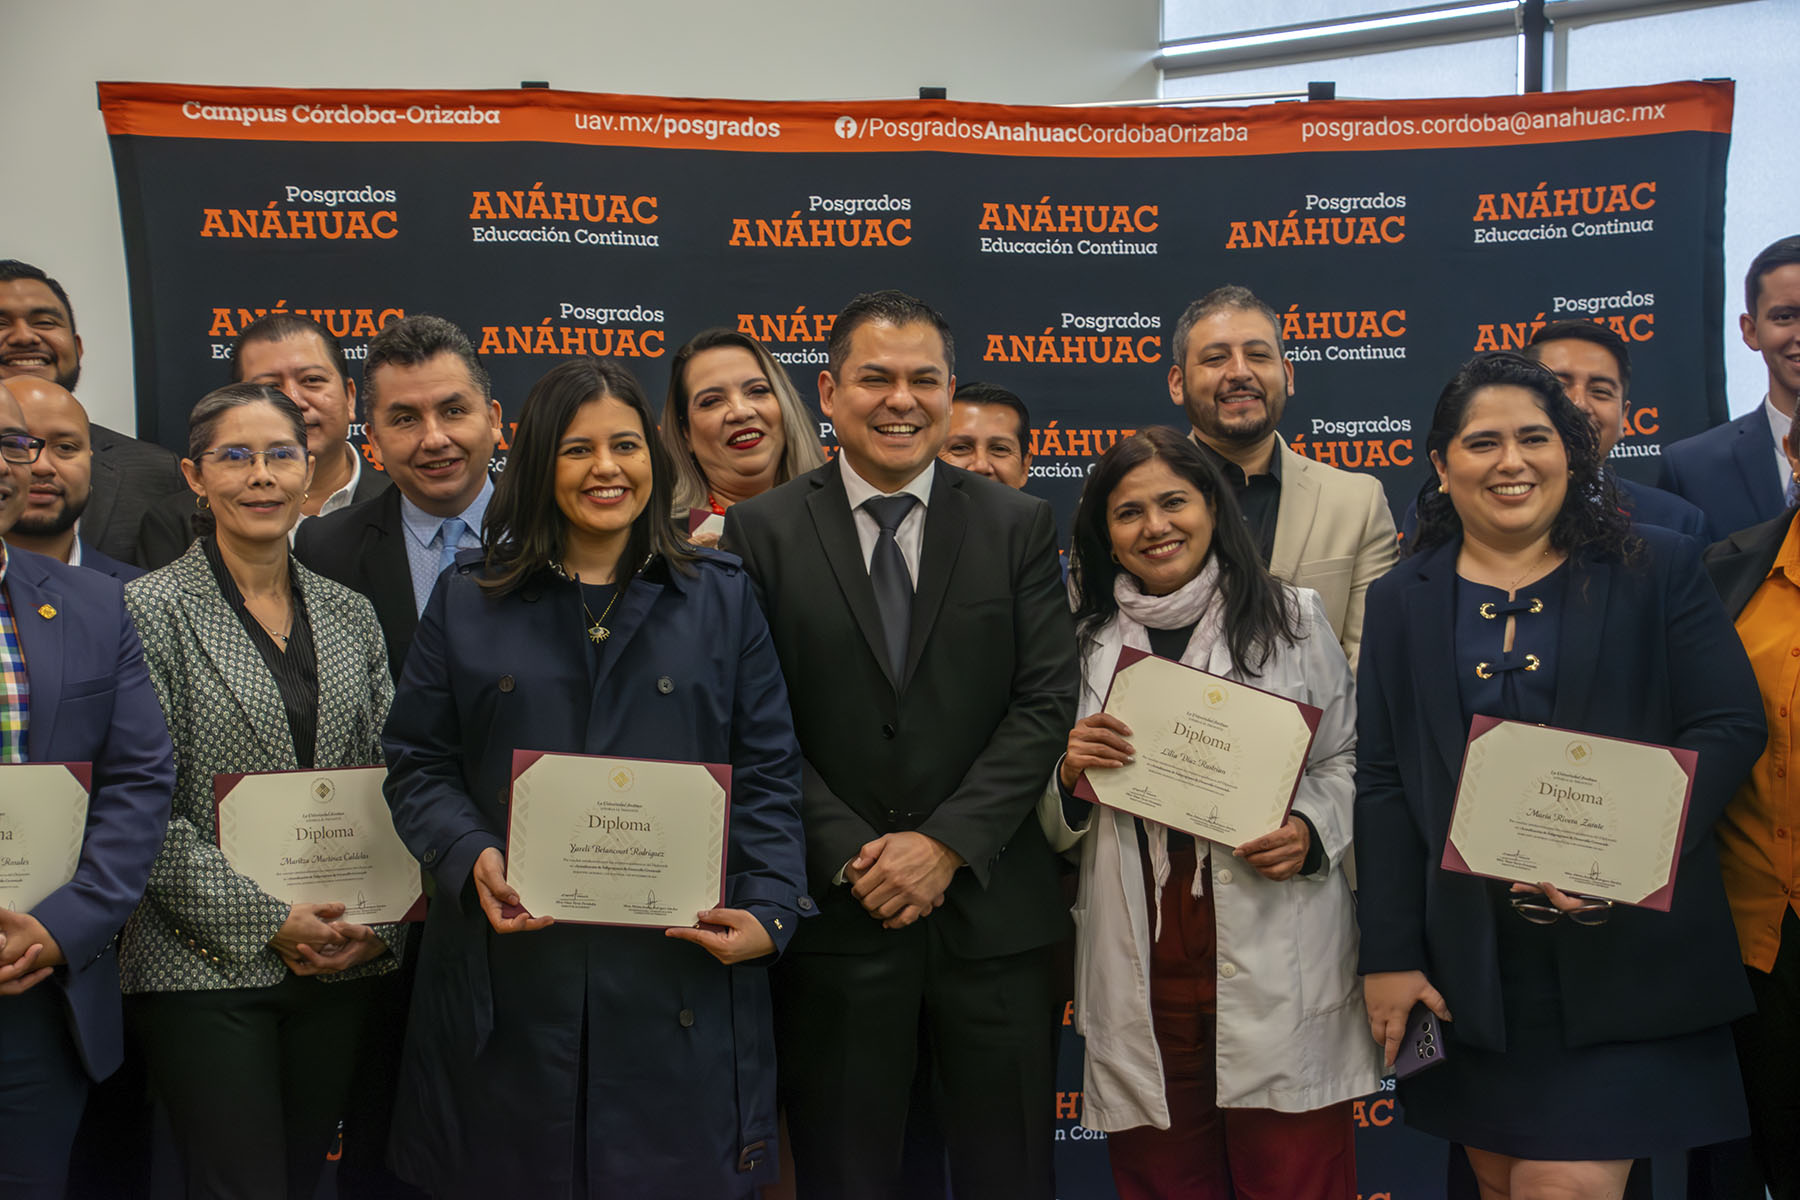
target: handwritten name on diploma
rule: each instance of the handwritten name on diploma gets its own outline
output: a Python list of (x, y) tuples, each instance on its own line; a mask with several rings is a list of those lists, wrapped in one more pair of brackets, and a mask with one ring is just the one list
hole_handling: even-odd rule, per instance
[(1279, 827), (1300, 780), (1319, 710), (1236, 681), (1127, 649), (1110, 686), (1104, 709), (1136, 731), (1137, 762), (1121, 767), (1089, 772), (1083, 782), (1095, 801), (1222, 844), (1235, 845)]
[(1694, 753), (1571, 731), (1477, 716), (1474, 720), (1442, 862), (1447, 869), (1524, 883), (1549, 882), (1567, 891), (1666, 910), (1673, 883), (1674, 859), (1685, 817)]
[(263, 773), (215, 777), (219, 846), (232, 866), (273, 896), (292, 902), (344, 902), (348, 918), (369, 924), (414, 919), (421, 914), (419, 865), (399, 840), (381, 792), (385, 770), (375, 767)]

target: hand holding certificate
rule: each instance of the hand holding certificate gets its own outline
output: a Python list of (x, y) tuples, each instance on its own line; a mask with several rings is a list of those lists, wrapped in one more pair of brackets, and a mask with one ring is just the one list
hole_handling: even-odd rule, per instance
[(0, 765), (0, 908), (26, 913), (73, 878), (83, 846), (92, 769), (89, 763), (32, 763)]
[(1549, 883), (1562, 891), (1665, 911), (1669, 908), (1697, 755), (1693, 752), (1477, 715), (1472, 724), (1442, 864), (1446, 869), (1527, 884)]
[(1132, 728), (1136, 761), (1116, 768), (1088, 770), (1075, 788), (1076, 795), (1194, 835), (1235, 847), (1281, 827), (1298, 785), (1321, 713), (1315, 708), (1128, 647), (1122, 651), (1103, 711)]
[(382, 792), (386, 771), (380, 767), (215, 775), (214, 786), (219, 847), (232, 867), (271, 895), (292, 904), (342, 902), (345, 921), (374, 924), (424, 919), (424, 903), (418, 864), (397, 835)]
[(665, 928), (690, 924), (697, 913), (716, 908), (722, 902), (731, 769), (726, 765), (669, 762), (515, 750), (505, 878), (531, 916), (565, 922)]

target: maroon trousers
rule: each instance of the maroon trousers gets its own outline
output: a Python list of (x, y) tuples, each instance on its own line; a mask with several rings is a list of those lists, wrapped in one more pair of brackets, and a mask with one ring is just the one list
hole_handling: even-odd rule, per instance
[[(1171, 1124), (1167, 1131), (1144, 1126), (1108, 1135), (1109, 1156), (1120, 1200), (1357, 1200), (1352, 1107), (1349, 1101), (1298, 1115), (1265, 1109), (1221, 1108), (1216, 1104), (1215, 1034), (1217, 977), (1215, 915), (1209, 879), (1203, 897), (1191, 896), (1196, 860), (1192, 839), (1178, 834), (1170, 840), (1171, 876), (1162, 896), (1162, 935), (1152, 946), (1150, 994), (1154, 1030), (1161, 1056)], [(1152, 907), (1156, 903), (1147, 855), (1144, 872)]]

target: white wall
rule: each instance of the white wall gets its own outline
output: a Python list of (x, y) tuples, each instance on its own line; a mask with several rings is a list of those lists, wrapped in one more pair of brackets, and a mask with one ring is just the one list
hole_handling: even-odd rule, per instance
[(0, 0), (7, 9), (0, 77), (0, 160), (8, 165), (0, 195), (0, 256), (29, 260), (61, 280), (71, 294), (85, 348), (80, 396), (97, 420), (129, 431), (135, 427), (127, 288), (115, 184), (94, 85), (101, 80), (314, 87), (509, 88), (528, 78), (569, 90), (765, 99), (870, 99), (914, 97), (920, 85), (946, 86), (954, 99), (1033, 104), (1141, 98), (1155, 95), (1159, 0), (919, 0), (655, 0), (633, 5), (591, 0), (313, 0), (306, 4), (207, 0)]

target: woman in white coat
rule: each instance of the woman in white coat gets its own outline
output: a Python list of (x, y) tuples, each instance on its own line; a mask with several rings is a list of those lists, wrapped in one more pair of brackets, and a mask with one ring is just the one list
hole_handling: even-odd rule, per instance
[[(1113, 1176), (1122, 1200), (1165, 1196), (1356, 1200), (1352, 1100), (1375, 1089), (1379, 1076), (1356, 971), (1357, 941), (1352, 895), (1344, 871), (1351, 828), (1355, 711), (1351, 673), (1315, 594), (1278, 583), (1263, 568), (1228, 486), (1190, 440), (1169, 429), (1149, 429), (1113, 445), (1088, 479), (1076, 519), (1071, 580), (1084, 665), (1079, 718), (1040, 811), (1053, 846), (1080, 849), (1075, 1023), (1086, 1040), (1084, 1124), (1107, 1132)], [(1080, 774), (1122, 766), (1132, 758), (1131, 729), (1100, 710), (1121, 649), (1130, 645), (1324, 710), (1290, 815), (1281, 829), (1234, 848), (1207, 842), (1072, 796)]]

